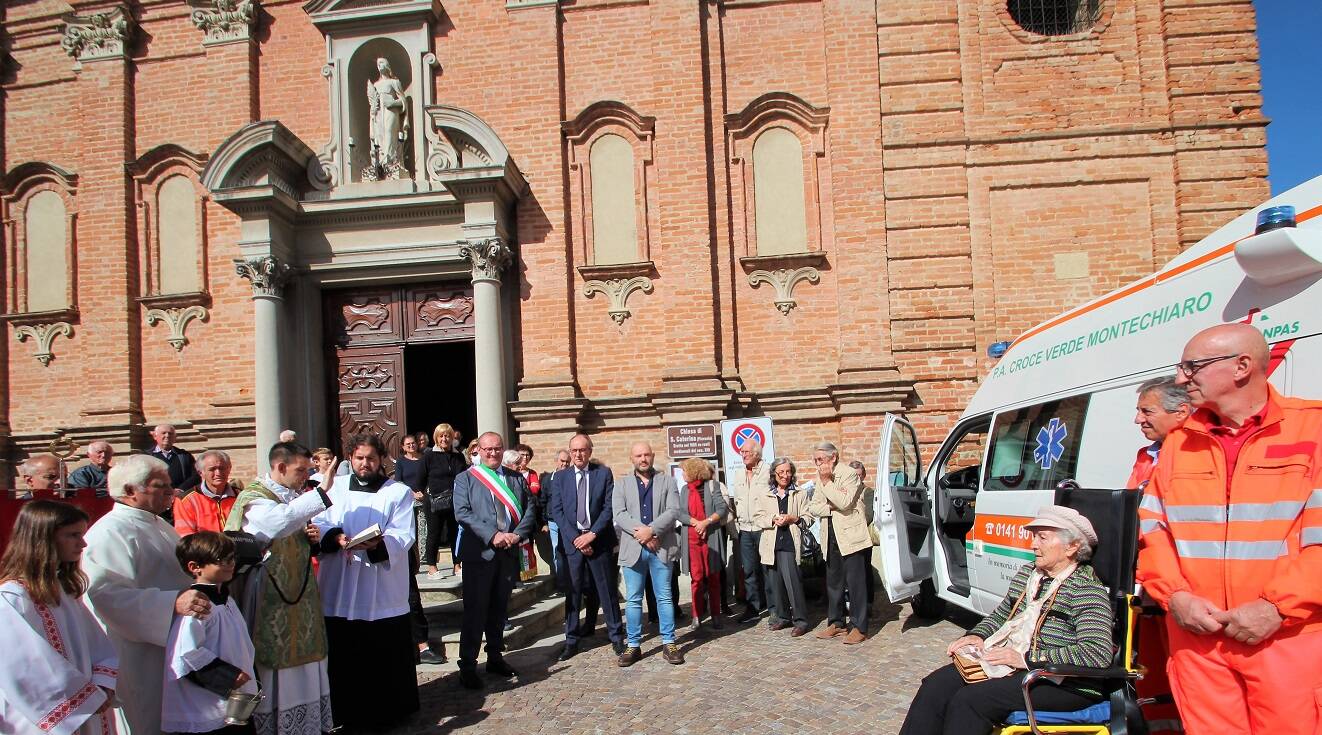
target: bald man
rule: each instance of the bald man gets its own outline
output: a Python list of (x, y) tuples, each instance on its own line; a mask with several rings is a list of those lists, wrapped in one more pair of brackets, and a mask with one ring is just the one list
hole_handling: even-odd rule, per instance
[(191, 491), (199, 485), (201, 479), (196, 469), (196, 464), (193, 455), (175, 444), (177, 433), (176, 427), (170, 424), (159, 424), (150, 432), (157, 445), (148, 454), (166, 462), (173, 487), (177, 490)]
[(1188, 342), (1178, 365), (1176, 382), (1186, 388), (1195, 410), (1183, 426), (1169, 432), (1140, 508), (1139, 578), (1150, 595), (1165, 610), (1171, 655), (1167, 668), (1185, 729), (1191, 735), (1232, 732), (1314, 735), (1322, 730), (1315, 699), (1322, 688), (1322, 521), (1322, 450), (1322, 402), (1283, 397), (1268, 384), (1269, 348), (1261, 333), (1250, 325), (1230, 324), (1205, 329)]
[(34, 497), (34, 491), (59, 491), (61, 487), (59, 467), (59, 460), (52, 454), (37, 454), (32, 456), (18, 467), (22, 483), (18, 493), (19, 499), (29, 499)]

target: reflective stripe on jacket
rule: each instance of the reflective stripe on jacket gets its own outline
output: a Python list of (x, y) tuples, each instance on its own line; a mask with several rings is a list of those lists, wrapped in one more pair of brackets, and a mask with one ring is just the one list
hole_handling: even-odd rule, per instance
[(1148, 593), (1165, 609), (1172, 594), (1184, 589), (1227, 610), (1263, 597), (1274, 604), (1285, 619), (1285, 626), (1306, 630), (1322, 630), (1322, 516), (1322, 490), (1317, 476), (1322, 469), (1322, 402), (1282, 397), (1269, 386), (1269, 401), (1262, 427), (1244, 443), (1228, 488), (1224, 450), (1208, 430), (1213, 415), (1205, 409), (1198, 409), (1181, 428), (1171, 432), (1163, 444), (1161, 457), (1140, 505), (1140, 546), (1138, 576)]

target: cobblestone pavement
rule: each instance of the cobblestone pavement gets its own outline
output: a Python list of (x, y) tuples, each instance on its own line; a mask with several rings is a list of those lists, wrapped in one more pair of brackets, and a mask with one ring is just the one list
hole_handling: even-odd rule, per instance
[[(486, 676), (487, 688), (474, 693), (459, 686), (453, 661), (458, 651), (448, 650), (452, 663), (419, 674), (422, 710), (411, 725), (394, 730), (392, 734), (449, 732), (614, 734), (619, 733), (829, 733), (842, 735), (897, 732), (911, 698), (923, 676), (945, 661), (944, 647), (977, 619), (959, 612), (937, 622), (911, 617), (911, 607), (883, 604), (872, 624), (873, 638), (858, 646), (844, 646), (837, 640), (817, 640), (811, 633), (800, 638), (768, 630), (764, 619), (755, 625), (739, 626), (730, 621), (724, 630), (696, 636), (682, 628), (679, 640), (688, 662), (680, 666), (669, 666), (659, 655), (659, 637), (652, 633), (643, 641), (644, 660), (627, 669), (618, 668), (601, 626), (587, 642), (591, 647), (566, 663), (556, 661), (562, 637), (556, 633), (505, 657), (520, 675), (510, 682)], [(824, 626), (821, 602), (813, 606), (815, 632)]]

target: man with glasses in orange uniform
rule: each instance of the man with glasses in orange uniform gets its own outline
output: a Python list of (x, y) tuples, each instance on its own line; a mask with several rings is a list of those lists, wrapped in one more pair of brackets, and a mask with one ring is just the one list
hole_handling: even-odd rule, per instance
[(1322, 496), (1317, 475), (1322, 471), (1322, 402), (1283, 397), (1268, 384), (1269, 349), (1261, 333), (1248, 324), (1224, 324), (1201, 331), (1184, 347), (1176, 382), (1185, 386), (1196, 409), (1184, 425), (1168, 434), (1140, 508), (1139, 580), (1155, 601), (1165, 610), (1171, 657), (1167, 668), (1184, 727), (1191, 735), (1234, 732), (1261, 735), (1316, 735), (1322, 732), (1318, 706), (1322, 701)]

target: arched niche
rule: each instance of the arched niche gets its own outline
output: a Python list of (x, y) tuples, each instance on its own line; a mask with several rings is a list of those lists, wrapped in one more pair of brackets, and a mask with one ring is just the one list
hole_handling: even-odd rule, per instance
[(76, 267), (76, 214), (75, 191), (78, 176), (55, 165), (43, 162), (28, 162), (15, 167), (0, 180), (3, 208), (0, 215), (5, 227), (4, 258), (10, 265), (11, 279), (5, 285), (4, 309), (11, 314), (63, 314), (67, 319), (76, 317), (77, 290)]
[(413, 72), (408, 53), (398, 41), (388, 38), (374, 38), (360, 45), (350, 58), (347, 78), (349, 121), (348, 130), (352, 145), (349, 153), (351, 181), (362, 181), (362, 170), (367, 167), (371, 159), (371, 122), (368, 86), (378, 78), (377, 59), (384, 58), (389, 62), (392, 71), (399, 80), (409, 101), (405, 106), (406, 125), (410, 130), (408, 142), (404, 147), (405, 165), (409, 172), (417, 172), (413, 156), (413, 136), (417, 135), (417, 125), (413, 119), (413, 101), (416, 97)]

